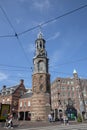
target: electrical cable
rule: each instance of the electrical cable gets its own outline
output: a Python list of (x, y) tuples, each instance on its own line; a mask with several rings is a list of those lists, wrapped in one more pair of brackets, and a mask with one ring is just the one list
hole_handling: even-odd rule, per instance
[[(0, 5), (0, 7), (4, 14), (8, 22), (13, 30), (14, 30), (15, 34), (16, 35), (4, 35), (0, 36), (1, 37), (16, 37), (18, 41), (20, 44), (22, 50), (23, 50), (25, 57), (26, 55), (26, 54), (22, 45), (18, 37), (18, 36), (33, 30), (41, 26), (43, 26), (49, 23), (59, 19), (66, 16), (71, 14), (82, 9), (87, 7), (87, 5), (83, 5), (85, 6), (82, 6), (78, 8), (64, 14), (49, 20), (44, 22), (41, 24), (26, 30), (17, 34), (14, 27), (13, 26), (10, 21), (7, 15), (4, 10)], [(63, 65), (76, 62), (76, 61), (70, 61), (72, 62), (67, 63), (69, 62), (62, 64), (59, 65)], [(85, 59), (81, 59), (77, 60), (77, 61), (81, 61)], [(28, 61), (28, 58), (27, 59)]]
[(29, 69), (29, 67), (18, 66), (14, 66), (8, 65), (0, 64), (0, 67), (5, 67), (18, 68)]
[[(87, 7), (87, 5), (84, 5), (71, 11), (61, 15), (57, 17), (56, 17), (44, 22), (43, 23), (33, 27), (24, 31), (17, 34), (15, 30), (8, 17), (4, 10), (0, 5), (0, 7), (6, 17), (6, 18), (8, 21), (13, 30), (14, 30), (15, 34), (16, 35), (12, 35), (11, 37), (14, 36), (18, 36), (33, 30), (39, 27), (47, 24), (54, 21), (66, 16), (78, 11), (82, 9)], [(2, 35), (4, 36), (0, 36), (1, 37), (9, 37), (11, 36), (9, 35), (5, 35), (7, 36)]]
[(26, 57), (26, 59), (28, 62), (29, 64), (29, 59), (26, 54), (21, 42), (18, 36), (17, 35), (17, 39), (22, 51), (23, 52), (25, 57)]
[(1, 4), (0, 7), (6, 18), (8, 22), (13, 30), (15, 34), (16, 35), (12, 35), (16, 37), (21, 48), (27, 60), (28, 61), (29, 61), (26, 54), (24, 49), (18, 37), (18, 34), (16, 32), (14, 27), (10, 21), (6, 13), (2, 7), (1, 8)]
[(9, 19), (6, 13), (0, 4), (0, 7), (6, 18), (9, 24), (15, 33), (16, 33), (15, 29)]
[[(58, 66), (64, 66), (62, 65), (70, 64), (83, 61), (87, 60), (87, 57), (79, 59), (78, 59), (74, 61), (71, 61), (63, 63), (57, 65), (57, 67), (53, 67), (55, 68), (58, 68)], [(0, 64), (1, 67), (7, 67), (18, 68), (29, 69), (29, 67), (19, 66), (13, 66), (5, 64)], [(49, 67), (52, 68), (54, 68), (50, 65)]]
[(19, 70), (13, 69), (15, 70), (6, 68), (0, 68), (1, 72), (2, 70), (13, 71), (24, 71), (29, 72), (27, 68), (27, 70), (23, 69), (25, 70), (21, 69), (20, 70), (18, 69)]
[[(70, 73), (57, 71), (54, 71), (50, 70), (53, 74), (53, 71), (55, 73), (67, 75), (73, 75)], [(79, 77), (83, 77), (85, 76), (83, 75), (79, 75)], [(87, 75), (85, 75), (86, 78), (87, 76)]]
[(43, 23), (31, 28), (17, 34), (20, 35), (21, 35), (33, 30), (41, 26), (43, 26), (49, 23), (54, 22), (54, 21), (66, 16), (78, 11), (82, 9), (87, 7), (87, 5), (84, 5), (80, 7), (68, 12), (56, 17), (44, 22)]
[[(87, 57), (79, 59), (76, 60), (63, 63), (62, 63), (58, 65), (56, 65), (58, 66), (56, 67), (65, 65), (75, 63), (87, 60)], [(51, 65), (48, 67), (53, 67)]]
[[(57, 65), (57, 67), (55, 67), (49, 66), (49, 70), (51, 68), (55, 68), (53, 69), (58, 68), (58, 66), (62, 66), (68, 64), (70, 64), (83, 61), (86, 60), (87, 60), (87, 57), (84, 58), (75, 60), (76, 61), (71, 61)], [(8, 67), (15, 68), (19, 68), (27, 70), (28, 70), (32, 68), (21, 66), (13, 66), (4, 64), (0, 64), (0, 67)]]
[(29, 69), (29, 67), (19, 66), (13, 66), (5, 64), (0, 64), (0, 66), (5, 67), (11, 67), (14, 68), (12, 67), (17, 68)]
[(0, 35), (0, 38), (4, 38), (15, 37), (15, 35)]

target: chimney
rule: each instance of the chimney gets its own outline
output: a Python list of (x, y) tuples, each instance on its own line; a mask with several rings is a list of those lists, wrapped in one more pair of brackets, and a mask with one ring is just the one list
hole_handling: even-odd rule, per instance
[(24, 80), (22, 78), (20, 81), (20, 85), (23, 85), (24, 84)]
[(4, 84), (3, 89), (6, 89), (6, 85), (5, 86)]

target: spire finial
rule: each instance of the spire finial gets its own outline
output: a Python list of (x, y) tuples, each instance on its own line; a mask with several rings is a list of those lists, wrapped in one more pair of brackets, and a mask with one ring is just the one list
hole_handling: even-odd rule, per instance
[(40, 23), (39, 28), (39, 32), (42, 32), (42, 28)]
[(39, 28), (39, 32), (37, 37), (39, 38), (37, 39), (42, 39), (43, 37), (43, 35), (41, 31), (42, 30), (41, 25), (40, 23)]
[(77, 73), (77, 72), (74, 68), (73, 74)]

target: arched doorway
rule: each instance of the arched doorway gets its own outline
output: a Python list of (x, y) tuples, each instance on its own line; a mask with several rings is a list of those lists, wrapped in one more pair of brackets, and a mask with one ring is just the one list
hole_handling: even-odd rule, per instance
[(77, 110), (72, 106), (67, 106), (67, 108), (65, 112), (67, 116), (69, 119), (70, 120), (75, 120), (77, 117)]
[(58, 112), (58, 116), (60, 121), (62, 121), (63, 114), (63, 110), (61, 109), (59, 109)]

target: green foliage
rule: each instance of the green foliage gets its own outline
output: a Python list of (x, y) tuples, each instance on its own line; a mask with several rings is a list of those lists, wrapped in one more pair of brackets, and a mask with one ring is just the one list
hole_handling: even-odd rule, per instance
[(77, 122), (82, 122), (82, 117), (80, 113), (78, 113)]

